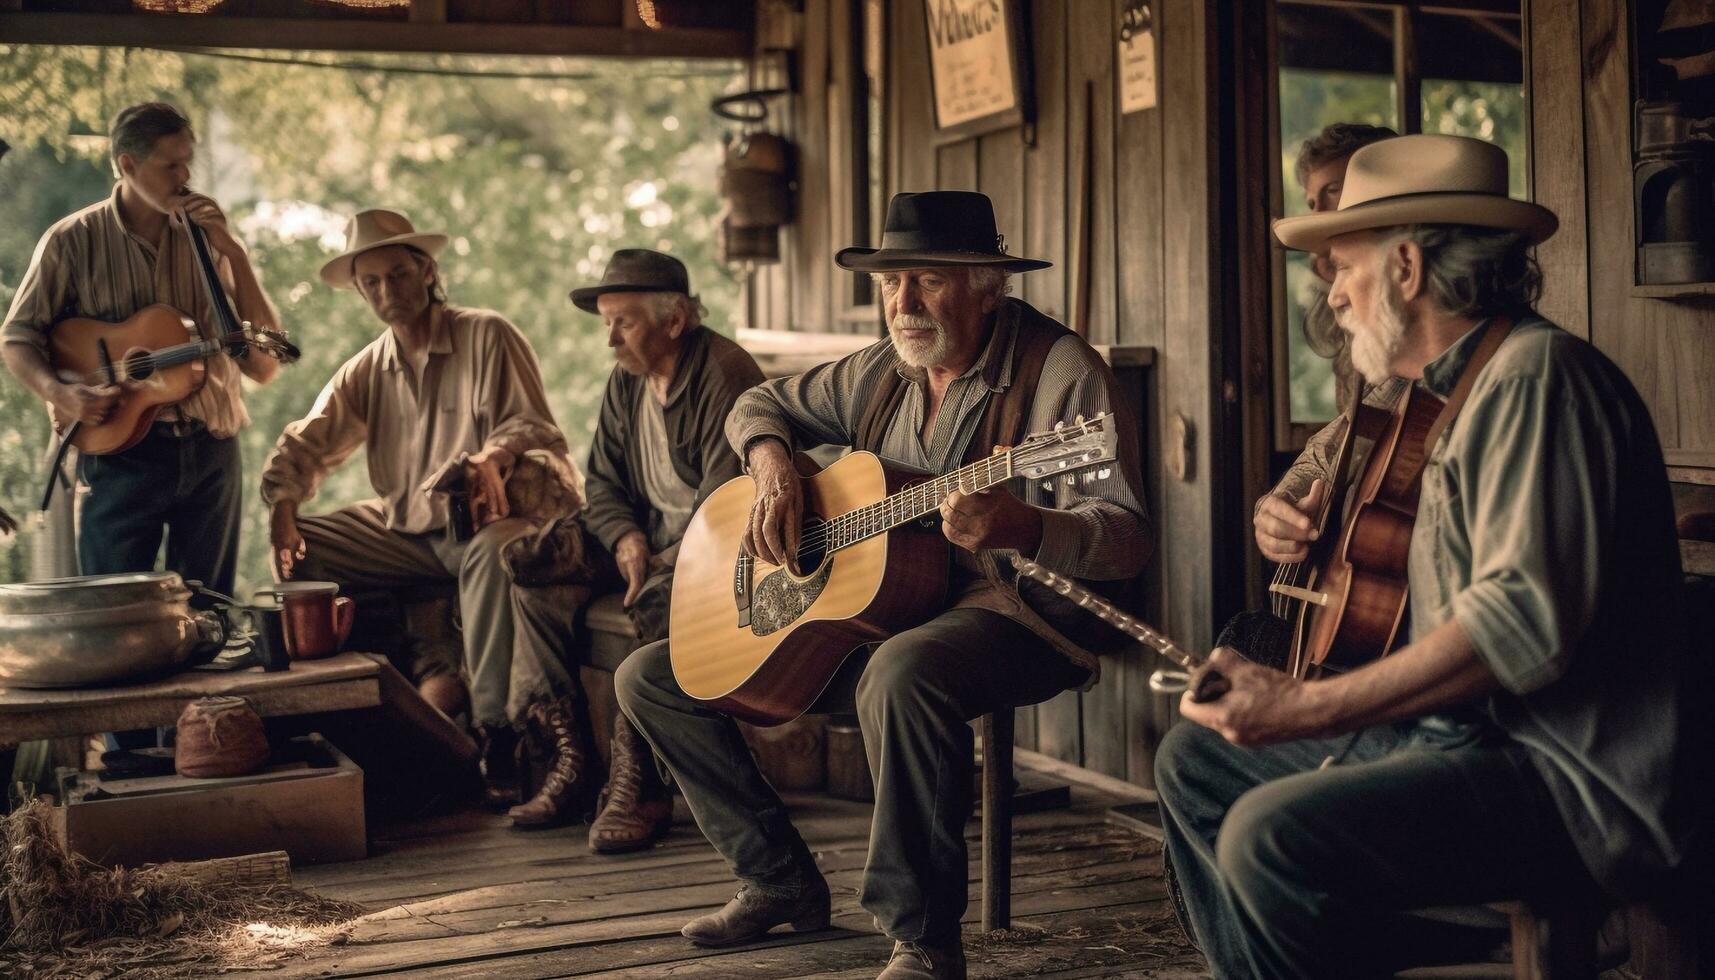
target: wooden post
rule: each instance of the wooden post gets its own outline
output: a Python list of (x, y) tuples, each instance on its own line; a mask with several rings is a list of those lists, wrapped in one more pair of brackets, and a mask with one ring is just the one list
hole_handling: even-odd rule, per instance
[(981, 864), (982, 868), (982, 926), (985, 932), (1010, 928), (1010, 883), (1012, 835), (1012, 767), (1014, 718), (1012, 709), (1003, 709), (984, 716), (982, 720), (983, 755)]
[(411, 0), (408, 17), (408, 21), (412, 23), (420, 23), (441, 24), (447, 22), (447, 0)]

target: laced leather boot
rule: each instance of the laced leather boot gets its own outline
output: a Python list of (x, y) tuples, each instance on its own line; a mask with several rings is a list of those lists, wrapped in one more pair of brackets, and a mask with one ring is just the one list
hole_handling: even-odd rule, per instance
[(797, 894), (788, 896), (764, 891), (752, 882), (745, 882), (736, 895), (719, 911), (693, 919), (682, 928), (681, 934), (696, 945), (708, 947), (732, 946), (760, 938), (776, 925), (787, 924), (796, 932), (809, 932), (829, 928), (831, 913), (830, 894), (824, 878), (816, 872)]
[(577, 701), (570, 696), (533, 703), (526, 709), (526, 719), (531, 735), (544, 750), (546, 764), (539, 789), (530, 800), (508, 811), (515, 827), (523, 829), (547, 828), (582, 819), (591, 794), (592, 767), (587, 748), (586, 726)]
[(919, 942), (896, 942), (890, 961), (876, 980), (966, 980), (967, 973), (965, 956), (960, 940), (955, 940), (949, 945), (935, 945)]
[(479, 767), (483, 781), (483, 804), (490, 810), (505, 810), (521, 802), (520, 774), (518, 760), (519, 739), (516, 731), (509, 725), (479, 725), (476, 733), (479, 746)]
[(603, 789), (597, 803), (597, 815), (590, 827), (588, 843), (591, 851), (600, 854), (615, 854), (649, 848), (669, 831), (672, 821), (672, 799), (655, 765), (652, 750), (629, 720), (622, 714), (616, 718), (608, 783)]

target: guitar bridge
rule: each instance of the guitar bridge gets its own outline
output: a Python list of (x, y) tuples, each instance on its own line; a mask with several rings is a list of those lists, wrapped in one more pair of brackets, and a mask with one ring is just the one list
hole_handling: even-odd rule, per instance
[(752, 621), (751, 604), (752, 591), (751, 586), (754, 560), (741, 552), (735, 564), (733, 589), (738, 616), (738, 627), (742, 628), (750, 626)]
[(1289, 598), (1308, 603), (1321, 607), (1326, 607), (1332, 598), (1328, 593), (1309, 590), (1294, 586), (1278, 583), (1269, 585), (1269, 591)]

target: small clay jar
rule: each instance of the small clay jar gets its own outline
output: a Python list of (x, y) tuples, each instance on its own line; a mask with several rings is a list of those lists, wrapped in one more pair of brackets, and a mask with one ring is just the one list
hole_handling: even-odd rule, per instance
[(175, 765), (178, 775), (194, 778), (218, 778), (244, 775), (257, 771), (268, 763), (271, 755), (262, 720), (245, 698), (234, 696), (202, 698), (187, 705), (178, 720)]

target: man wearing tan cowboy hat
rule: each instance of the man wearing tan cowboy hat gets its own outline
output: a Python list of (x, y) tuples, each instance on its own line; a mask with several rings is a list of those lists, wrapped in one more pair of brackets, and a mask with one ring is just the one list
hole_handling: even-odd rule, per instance
[[(835, 257), (840, 268), (875, 275), (890, 338), (800, 376), (766, 382), (741, 396), (725, 425), (730, 444), (744, 457), (759, 492), (745, 549), (776, 565), (796, 554), (803, 500), (790, 452), (825, 444), (871, 450), (901, 468), (942, 475), (1030, 432), (1111, 410), (1121, 417), (1120, 457), (1110, 473), (1088, 484), (953, 494), (941, 508), (942, 532), (955, 547), (947, 608), (930, 621), (882, 642), (862, 669), (855, 701), (877, 791), (862, 903), (896, 944), (883, 979), (965, 977), (960, 922), (968, 896), (964, 827), (972, 807), (973, 717), (1037, 702), (1096, 681), (1096, 659), (1066, 634), (1099, 623), (1045, 592), (1021, 591), (998, 567), (1008, 554), (1020, 553), (1064, 575), (1103, 580), (1126, 580), (1139, 572), (1150, 547), (1132, 426), (1108, 368), (1084, 340), (1007, 292), (1010, 274), (1044, 268), (1049, 263), (1007, 255), (987, 196), (968, 192), (938, 191), (894, 196), (888, 211), (881, 249), (847, 248)], [(698, 945), (723, 946), (755, 941), (775, 925), (820, 929), (829, 922), (829, 889), (781, 801), (758, 772), (732, 719), (686, 697), (670, 670), (669, 639), (638, 650), (615, 675), (619, 701), (669, 767), (705, 834), (742, 880), (737, 896), (721, 910), (688, 923), (682, 933)]]
[[(1556, 230), (1552, 212), (1507, 197), (1507, 157), (1495, 146), (1458, 136), (1413, 135), (1371, 144), (1352, 155), (1339, 210), (1277, 221), (1274, 231), (1286, 247), (1329, 252), (1336, 273), (1329, 301), (1352, 342), (1353, 362), (1372, 385), (1397, 377), (1447, 402), (1430, 441), (1409, 557), (1409, 642), (1385, 658), (1346, 673), (1306, 683), (1217, 649), (1210, 658), (1232, 689), (1209, 703), (1181, 702), (1185, 717), (1158, 749), (1156, 768), (1168, 849), (1196, 936), (1218, 977), (1333, 977), (1390, 975), (1430, 939), (1448, 953), (1447, 935), (1408, 909), (1526, 898), (1599, 914), (1602, 898), (1644, 894), (1682, 863), (1694, 827), (1710, 713), (1690, 705), (1692, 658), (1683, 641), (1675, 525), (1661, 452), (1646, 408), (1623, 374), (1598, 350), (1533, 313), (1542, 279), (1529, 250)], [(1300, 512), (1278, 534), (1301, 543), (1310, 537), (1310, 514)]]
[[(576, 691), (551, 628), (531, 613), (502, 556), (508, 545), (539, 530), (536, 521), (510, 513), (507, 473), (529, 460), (569, 475), (566, 507), (576, 510), (576, 474), (547, 402), (535, 353), (523, 335), (499, 313), (450, 305), (436, 258), (448, 240), (443, 233), (418, 233), (402, 213), (366, 209), (348, 224), (346, 250), (323, 266), (320, 276), (330, 287), (355, 289), (388, 329), (339, 368), (305, 417), (286, 426), (262, 474), (262, 495), (270, 505), (272, 553), (281, 579), (327, 579), (355, 589), (457, 581), (471, 716), (480, 736), (491, 805), (518, 803), (513, 757), (521, 730), (543, 744), (553, 760), (533, 809), (561, 819), (574, 815), (585, 762), (576, 727)], [(316, 517), (298, 514), (324, 477), (364, 445), (370, 481), (379, 498)], [(411, 665), (424, 695), (450, 716), (462, 708), (457, 665), (430, 662)], [(471, 528), (449, 514), (449, 495), (431, 492), (457, 467), (469, 473)]]
[[(687, 271), (679, 259), (648, 249), (622, 249), (613, 254), (599, 284), (574, 289), (569, 297), (579, 309), (603, 318), (616, 363), (608, 382), (590, 452), (586, 490), (589, 503), (582, 516), (598, 578), (596, 588), (623, 592), (623, 604), (641, 641), (652, 642), (666, 636), (673, 569), (681, 540), (693, 513), (709, 493), (742, 473), (741, 461), (725, 440), (723, 423), (739, 395), (763, 379), (750, 353), (702, 324), (706, 311), (690, 289)], [(589, 833), (589, 847), (599, 853), (618, 853), (650, 846), (670, 827), (672, 804), (650, 751), (633, 724), (621, 713), (615, 719), (609, 780)]]

